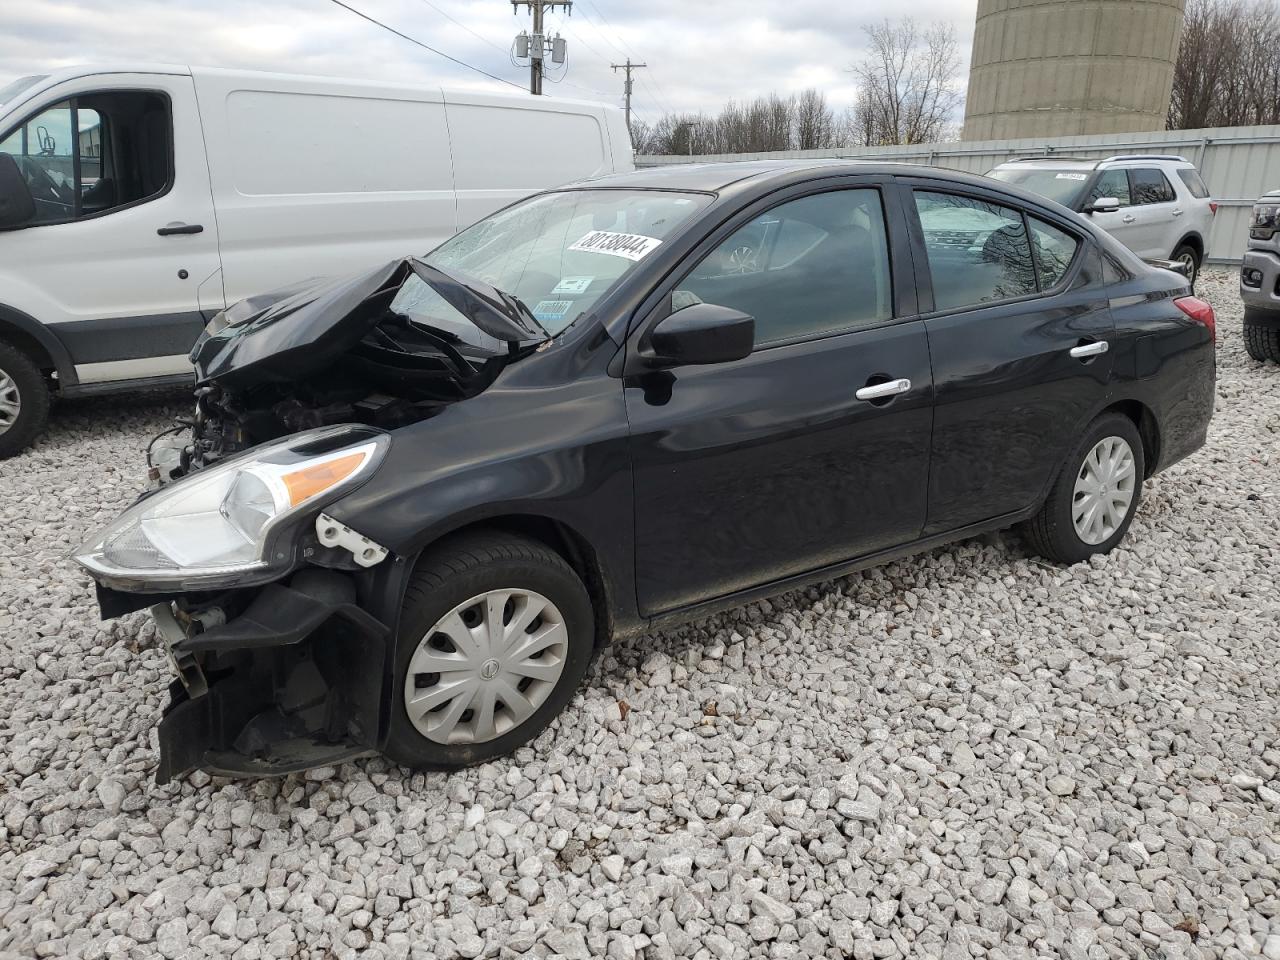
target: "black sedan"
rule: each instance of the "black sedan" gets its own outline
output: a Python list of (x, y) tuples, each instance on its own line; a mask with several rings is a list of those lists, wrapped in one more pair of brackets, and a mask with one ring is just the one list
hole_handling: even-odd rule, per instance
[(96, 581), (104, 617), (150, 606), (178, 673), (160, 731), (162, 781), (195, 767), (225, 773), (283, 772), (377, 751), (410, 766), (449, 768), (493, 758), (530, 740), (568, 703), (601, 644), (995, 528), (1021, 524), (1034, 551), (1065, 564), (1113, 549), (1127, 534), (1146, 479), (1202, 446), (1215, 402), (1215, 316), (1178, 275), (1149, 266), (1066, 208), (1006, 184), (923, 167), (822, 161), (687, 165), (612, 176), (527, 198), (467, 229), (426, 257), (401, 260), (353, 279), (307, 284), (240, 303), (214, 318), (194, 348), (198, 400), (193, 418), (149, 453), (156, 487), (76, 553)]

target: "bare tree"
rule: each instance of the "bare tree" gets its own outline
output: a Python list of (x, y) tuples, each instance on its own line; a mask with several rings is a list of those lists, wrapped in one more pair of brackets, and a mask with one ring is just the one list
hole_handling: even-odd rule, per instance
[(794, 128), (792, 138), (796, 149), (819, 149), (832, 147), (836, 144), (837, 126), (834, 115), (826, 100), (825, 95), (816, 89), (810, 87), (794, 97), (792, 103), (793, 124)]
[(1274, 0), (1189, 0), (1186, 7), (1182, 36), (1175, 66), (1167, 125), (1170, 130), (1245, 124), (1280, 123), (1280, 5)]
[(959, 57), (954, 26), (936, 22), (923, 29), (910, 17), (895, 21), (886, 20), (864, 28), (870, 47), (865, 57), (850, 68), (859, 82), (859, 97), (855, 107), (854, 129), (862, 145), (913, 144), (940, 140), (962, 99), (957, 84)]

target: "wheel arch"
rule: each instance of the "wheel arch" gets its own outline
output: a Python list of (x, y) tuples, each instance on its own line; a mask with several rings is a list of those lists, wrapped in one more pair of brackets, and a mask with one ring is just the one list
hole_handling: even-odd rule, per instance
[(614, 631), (613, 607), (615, 588), (607, 575), (599, 554), (586, 537), (574, 527), (560, 519), (541, 514), (512, 512), (499, 514), (465, 522), (442, 533), (421, 548), (415, 560), (415, 566), (425, 554), (457, 537), (480, 530), (493, 531), (527, 537), (551, 549), (564, 559), (584, 583), (592, 604), (595, 622), (595, 643), (597, 647), (607, 644)]
[(44, 372), (57, 372), (57, 385), (63, 388), (76, 385), (78, 380), (70, 354), (65, 346), (48, 327), (26, 313), (0, 303), (0, 337), (27, 353)]
[(1199, 264), (1203, 264), (1205, 257), (1206, 247), (1203, 239), (1197, 231), (1191, 231), (1183, 236), (1174, 246), (1173, 252), (1183, 245), (1189, 245), (1195, 250)]
[(1140, 400), (1130, 398), (1115, 402), (1101, 411), (1099, 415), (1114, 412), (1125, 416), (1133, 422), (1137, 428), (1143, 445), (1144, 463), (1144, 479), (1150, 478), (1154, 473), (1158, 463), (1161, 449), (1159, 424), (1152, 410)]

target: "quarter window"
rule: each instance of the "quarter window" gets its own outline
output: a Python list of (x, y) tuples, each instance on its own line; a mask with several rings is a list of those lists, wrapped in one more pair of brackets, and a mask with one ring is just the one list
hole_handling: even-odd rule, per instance
[(1079, 245), (1077, 239), (1059, 228), (1033, 217), (1028, 217), (1034, 251), (1037, 273), (1040, 289), (1045, 290), (1057, 285), (1064, 278), (1069, 267), (1074, 258)]
[(1191, 168), (1178, 168), (1177, 173), (1193, 197), (1198, 198), (1207, 198), (1210, 194), (1202, 179), (1196, 170)]
[(1124, 169), (1110, 169), (1101, 173), (1086, 198), (1086, 206), (1101, 198), (1116, 198), (1121, 206), (1131, 206), (1131, 196), (1128, 175)]
[(1132, 196), (1134, 205), (1162, 203), (1174, 201), (1175, 195), (1172, 187), (1162, 172), (1157, 169), (1143, 168), (1130, 170)]
[(61, 222), (101, 213), (148, 199), (165, 192), (172, 179), (172, 142), (168, 99), (159, 94), (147, 92), (112, 92), (75, 97), (41, 111), (0, 138), (0, 152), (11, 154), (22, 172), (37, 209), (31, 225)]
[(801, 198), (775, 207), (740, 228), (701, 261), (673, 293), (673, 310), (699, 302), (709, 302), (739, 310), (754, 317), (756, 345), (815, 337), (881, 323), (892, 318), (891, 277), (886, 228), (880, 194), (874, 189), (849, 189)]
[(1021, 212), (974, 198), (917, 190), (915, 200), (924, 237), (933, 287), (936, 309), (945, 310), (1008, 299), (1035, 293), (1037, 286), (1031, 248)]

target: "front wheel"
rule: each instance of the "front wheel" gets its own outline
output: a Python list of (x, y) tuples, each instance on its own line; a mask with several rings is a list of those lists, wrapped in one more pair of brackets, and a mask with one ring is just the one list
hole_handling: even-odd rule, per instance
[(533, 738), (568, 704), (586, 671), (594, 650), (594, 619), (590, 599), (582, 582), (562, 556), (535, 540), (496, 532), (476, 532), (446, 541), (423, 556), (407, 590), (397, 643), (392, 712), (385, 754), (395, 761), (413, 768), (452, 769), (504, 756)]
[(1074, 563), (1113, 549), (1125, 536), (1140, 500), (1145, 468), (1143, 447), (1137, 428), (1128, 417), (1113, 413), (1101, 416), (1092, 423), (1070, 455), (1039, 513), (1026, 524), (1025, 533), (1034, 551), (1049, 559), (1065, 563)]
[[(1280, 317), (1273, 313), (1245, 308), (1243, 333), (1246, 349), (1250, 357), (1255, 360), (1280, 362)], [(1263, 322), (1260, 316), (1266, 316), (1270, 322)]]
[(0, 459), (11, 457), (24, 450), (43, 429), (47, 421), (51, 400), (49, 388), (40, 369), (26, 353), (6, 341), (0, 340)]

